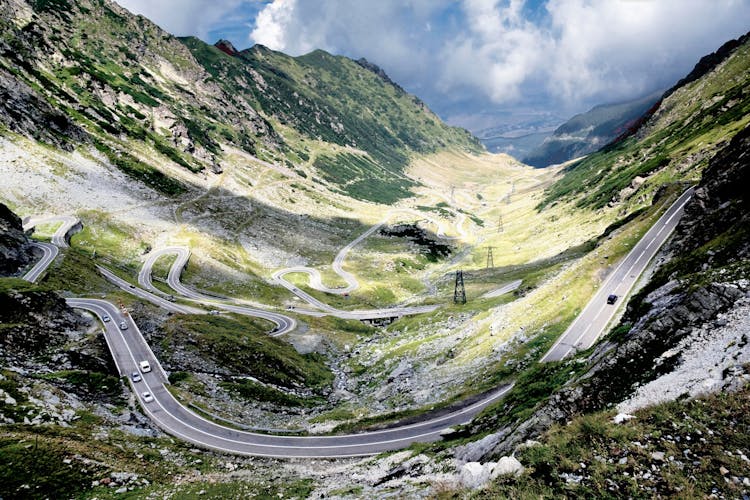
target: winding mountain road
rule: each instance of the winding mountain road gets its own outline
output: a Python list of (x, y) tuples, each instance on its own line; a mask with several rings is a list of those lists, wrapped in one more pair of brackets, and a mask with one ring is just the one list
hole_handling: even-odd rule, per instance
[(33, 283), (40, 277), (57, 256), (60, 248), (68, 247), (68, 239), (71, 233), (80, 228), (80, 220), (73, 216), (40, 216), (27, 218), (23, 224), (23, 230), (28, 231), (38, 225), (48, 223), (60, 222), (61, 224), (50, 239), (52, 243), (38, 242), (32, 242), (33, 246), (42, 250), (43, 254), (41, 260), (36, 263), (23, 277), (23, 279)]
[(183, 314), (206, 314), (205, 310), (175, 303), (169, 300), (141, 288), (135, 287), (127, 281), (121, 278), (108, 269), (101, 265), (97, 265), (97, 270), (109, 281), (123, 290), (151, 303), (174, 313)]
[(43, 254), (42, 258), (23, 276), (24, 280), (34, 283), (44, 272), (57, 256), (59, 252), (58, 247), (52, 244), (43, 242), (33, 242), (33, 246), (42, 250)]
[(64, 248), (68, 247), (68, 240), (71, 234), (81, 227), (79, 218), (72, 216), (38, 216), (28, 218), (23, 225), (24, 232), (38, 225), (50, 223), (60, 222), (61, 224), (51, 238), (51, 243), (60, 248)]
[[(608, 276), (582, 311), (540, 361), (545, 362), (562, 360), (571, 353), (590, 348), (606, 330), (619, 305), (623, 303), (638, 278), (676, 227), (682, 215), (684, 207), (692, 195), (694, 188), (690, 188), (680, 196), (634, 246), (628, 254)], [(615, 304), (609, 304), (607, 298), (614, 293), (617, 297)]]
[[(173, 436), (202, 447), (235, 454), (277, 457), (345, 457), (364, 456), (405, 447), (415, 442), (426, 442), (438, 440), (443, 432), (451, 427), (467, 423), (480, 411), (506, 394), (514, 386), (505, 385), (482, 399), (461, 409), (420, 422), (387, 429), (356, 434), (316, 436), (296, 436), (263, 434), (232, 429), (210, 421), (190, 410), (177, 400), (167, 388), (168, 378), (134, 321), (128, 316), (122, 316), (116, 306), (106, 301), (97, 299), (67, 299), (67, 303), (72, 307), (90, 311), (101, 320), (106, 314), (117, 321), (103, 322), (104, 334), (120, 375), (125, 376), (139, 371), (139, 362), (146, 361), (153, 367), (150, 372), (142, 373), (142, 382), (130, 382), (134, 393), (144, 411), (156, 425)], [(155, 399), (151, 402), (145, 402), (142, 392), (150, 392)], [(123, 320), (129, 327), (122, 331), (117, 325)]]
[[(350, 251), (357, 245), (384, 226), (394, 215), (406, 213), (426, 220), (436, 226), (438, 230), (436, 235), (442, 239), (455, 240), (459, 238), (446, 236), (441, 222), (415, 210), (404, 208), (390, 210), (382, 221), (372, 226), (340, 250), (335, 257), (332, 264), (333, 271), (347, 283), (346, 287), (331, 288), (323, 285), (321, 273), (316, 269), (304, 266), (297, 266), (278, 270), (272, 274), (272, 278), (279, 284), (312, 306), (328, 314), (344, 319), (366, 320), (420, 314), (433, 311), (439, 307), (437, 305), (397, 307), (365, 310), (346, 311), (332, 307), (300, 289), (285, 278), (287, 274), (298, 273), (307, 274), (309, 278), (308, 285), (313, 289), (327, 293), (345, 295), (359, 288), (358, 280), (350, 273), (344, 270), (342, 266)], [(459, 221), (457, 227), (462, 237), (466, 236), (461, 227), (466, 218), (463, 214), (457, 213)]]
[[(106, 300), (86, 298), (67, 298), (66, 303), (71, 307), (86, 310), (98, 318), (103, 326), (103, 334), (120, 376), (128, 377), (133, 393), (148, 417), (166, 432), (178, 438), (202, 447), (232, 454), (276, 457), (325, 458), (366, 456), (406, 447), (415, 442), (426, 442), (438, 440), (446, 429), (469, 422), (482, 409), (503, 397), (514, 385), (505, 385), (481, 399), (462, 408), (419, 422), (377, 431), (343, 435), (306, 436), (273, 435), (235, 430), (210, 421), (190, 410), (177, 400), (167, 388), (168, 376), (132, 318), (128, 314), (123, 315), (118, 307)], [(157, 257), (170, 253), (178, 254), (170, 274), (170, 286), (177, 285), (177, 290), (183, 290), (196, 301), (205, 302), (234, 311), (241, 310), (247, 312), (248, 308), (232, 307), (182, 286), (179, 282), (180, 271), (189, 259), (189, 251), (181, 246), (155, 252), (147, 261), (151, 268)], [(175, 312), (196, 314), (203, 311), (170, 302), (149, 291), (135, 287), (102, 266), (97, 266), (100, 273), (123, 289)], [(34, 275), (26, 274), (30, 279), (40, 275), (54, 259), (58, 250), (55, 245), (34, 243), (45, 249), (45, 258), (34, 267)], [(151, 282), (150, 270), (138, 279), (143, 286), (158, 292)], [(142, 373), (139, 364), (146, 360), (152, 369)], [(137, 372), (141, 374), (141, 381), (133, 382), (130, 375)], [(153, 401), (146, 402), (144, 392), (151, 393)], [(61, 233), (55, 241), (64, 243), (65, 234)], [(293, 326), (282, 323), (280, 327), (286, 331)]]
[(141, 286), (153, 294), (166, 295), (154, 286), (151, 278), (154, 264), (158, 258), (167, 255), (176, 255), (176, 259), (170, 268), (167, 279), (168, 285), (180, 295), (188, 299), (207, 306), (249, 316), (261, 318), (273, 322), (276, 326), (271, 333), (272, 336), (279, 336), (294, 330), (297, 326), (296, 320), (286, 315), (232, 303), (230, 299), (221, 299), (197, 292), (183, 285), (180, 280), (180, 276), (190, 257), (190, 251), (187, 247), (177, 246), (171, 246), (152, 251), (148, 256), (139, 273), (138, 281)]
[[(178, 401), (166, 387), (169, 383), (167, 375), (137, 326), (130, 316), (123, 316), (115, 305), (100, 299), (65, 299), (71, 307), (87, 310), (97, 316), (104, 326), (104, 335), (120, 375), (125, 376), (139, 371), (139, 363), (146, 360), (153, 369), (142, 374), (141, 382), (130, 382), (134, 393), (144, 411), (155, 424), (173, 436), (202, 447), (235, 454), (278, 457), (349, 457), (369, 455), (405, 447), (412, 443), (438, 440), (447, 428), (467, 423), (482, 409), (497, 401), (513, 388), (513, 384), (503, 386), (478, 401), (452, 412), (420, 422), (377, 431), (346, 435), (304, 436), (274, 435), (242, 431), (222, 426), (191, 411)], [(627, 295), (634, 282), (677, 224), (685, 204), (692, 194), (692, 188), (683, 194), (642, 238), (608, 278), (589, 304), (542, 360), (563, 359), (576, 346), (583, 348), (594, 343), (614, 314), (615, 308), (606, 303), (606, 296), (612, 293)], [(168, 253), (175, 253), (178, 257), (169, 272), (168, 284), (175, 290), (194, 300), (226, 308), (230, 306), (185, 287), (179, 282), (179, 277), (189, 258), (189, 250), (183, 247), (170, 247), (151, 253), (139, 275), (139, 282), (151, 295), (162, 294), (151, 284), (151, 270), (157, 258)], [(153, 400), (146, 403), (143, 392), (151, 393)], [(128, 326), (124, 331), (117, 327), (122, 321)], [(104, 315), (110, 316), (114, 321), (104, 322)]]

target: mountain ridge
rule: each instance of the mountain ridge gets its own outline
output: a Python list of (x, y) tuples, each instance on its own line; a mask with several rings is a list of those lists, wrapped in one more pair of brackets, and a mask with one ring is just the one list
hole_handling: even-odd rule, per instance
[[(306, 139), (359, 150), (362, 158), (321, 154), (320, 169), (356, 173), (381, 188), (371, 192), (349, 187), (330, 174), (325, 181), (334, 189), (372, 201), (391, 189), (403, 198), (416, 183), (405, 178), (391, 183), (389, 171), (401, 175), (411, 156), (448, 148), (479, 152), (482, 146), (467, 132), (446, 126), (417, 99), (369, 68), (346, 58), (316, 52), (294, 59), (258, 46), (239, 52), (226, 40), (218, 50), (194, 38), (179, 40), (141, 16), (134, 16), (113, 2), (93, 0), (34, 2), (9, 0), (2, 5), (6, 38), (0, 47), (4, 89), (16, 88), (15, 94), (6, 94), (0, 124), (31, 137), (37, 136), (70, 149), (85, 136), (119, 169), (165, 193), (178, 193), (185, 189), (170, 171), (160, 167), (166, 161), (194, 173), (210, 170), (221, 172), (222, 143), (272, 162), (307, 162), (316, 170), (308, 145), (287, 142), (276, 128), (292, 127)], [(361, 85), (350, 88), (329, 77), (330, 71), (344, 71)], [(151, 150), (146, 154), (133, 154), (128, 141), (144, 142)], [(231, 78), (217, 78), (208, 71), (234, 71)], [(381, 103), (377, 110), (365, 110), (359, 102)], [(49, 126), (40, 128), (31, 125), (44, 121)], [(347, 108), (354, 104), (356, 113)]]
[(649, 109), (659, 101), (662, 91), (656, 91), (633, 100), (616, 103), (597, 105), (583, 113), (577, 114), (561, 125), (535, 149), (522, 158), (523, 162), (533, 166), (542, 168), (554, 164), (559, 164), (590, 153), (602, 148), (621, 137), (637, 123)]
[[(699, 496), (748, 494), (747, 391), (684, 402), (682, 384), (667, 384), (674, 400), (643, 411), (630, 398), (651, 402), (650, 384), (697, 367), (690, 380), (732, 390), (747, 381), (750, 294), (747, 180), (748, 121), (747, 86), (750, 47), (741, 44), (709, 72), (675, 90), (628, 139), (566, 168), (534, 169), (498, 155), (475, 155), (475, 142), (462, 131), (442, 126), (419, 102), (358, 62), (318, 50), (297, 59), (259, 46), (236, 53), (192, 39), (178, 39), (105, 0), (11, 0), (0, 4), (0, 70), (14, 99), (0, 115), (9, 128), (0, 128), (0, 164), (4, 185), (0, 198), (19, 214), (75, 214), (83, 225), (35, 284), (0, 277), (0, 337), (9, 342), (0, 371), (0, 496), (85, 497), (127, 494), (163, 498), (253, 496), (375, 498), (396, 494), (403, 497)], [(192, 447), (160, 430), (150, 418), (141, 383), (117, 378), (101, 328), (130, 340), (136, 325), (168, 373), (169, 391), (198, 414), (232, 428), (261, 427), (288, 434), (346, 434), (403, 424), (472, 400), (491, 388), (506, 387), (505, 396), (469, 425), (448, 429), (438, 442), (359, 460), (306, 462), (236, 456)], [(538, 361), (618, 266), (673, 202), (691, 184), (700, 183), (675, 236), (644, 271), (640, 290), (599, 308), (624, 307), (622, 321), (592, 349), (549, 364)], [(296, 320), (298, 327), (276, 338), (268, 336), (269, 324), (205, 305), (204, 314), (175, 314), (135, 295), (143, 262), (171, 245), (190, 249), (179, 279), (188, 289), (277, 312)], [(377, 326), (324, 313), (422, 304), (432, 311)], [(65, 307), (62, 297), (97, 297), (112, 302), (110, 322)], [(168, 279), (173, 261), (159, 257), (151, 271), (156, 292), (187, 305)], [(27, 254), (29, 240), (18, 232), (19, 217), (9, 217), (11, 248)], [(318, 282), (291, 270), (287, 289), (273, 278), (279, 270), (307, 269)], [(126, 283), (119, 288), (103, 278), (96, 266), (109, 268)], [(33, 238), (44, 240), (56, 229), (41, 223)], [(459, 272), (465, 283), (466, 303), (458, 304)], [(341, 295), (348, 281), (342, 268), (361, 285)], [(126, 309), (130, 329), (117, 329)], [(82, 135), (65, 132), (68, 122)]]

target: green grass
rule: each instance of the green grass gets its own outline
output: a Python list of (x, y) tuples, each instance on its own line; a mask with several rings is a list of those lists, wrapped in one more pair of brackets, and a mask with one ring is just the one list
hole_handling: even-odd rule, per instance
[(0, 294), (6, 294), (12, 291), (32, 291), (41, 290), (40, 286), (36, 284), (27, 281), (20, 278), (0, 277)]
[[(181, 40), (229, 94), (239, 96), (283, 127), (293, 128), (306, 139), (311, 139), (345, 147), (352, 146), (366, 154), (347, 152), (313, 160), (332, 184), (355, 198), (388, 203), (408, 195), (408, 188), (414, 183), (401, 175), (412, 153), (424, 153), (450, 147), (466, 151), (480, 152), (481, 148), (474, 138), (463, 130), (446, 126), (417, 99), (348, 58), (334, 56), (320, 51), (295, 58), (257, 46), (241, 52), (240, 57), (231, 57), (191, 36)], [(301, 140), (287, 143), (285, 156), (308, 162), (311, 156)], [(357, 171), (364, 175), (352, 176)]]
[(90, 258), (86, 253), (74, 248), (67, 250), (63, 259), (57, 259), (40, 282), (40, 286), (53, 290), (68, 291), (76, 295), (99, 294), (109, 293), (119, 289), (104, 279), (95, 268), (96, 261)]
[(338, 408), (331, 411), (323, 413), (314, 417), (309, 419), (309, 423), (321, 423), (329, 421), (339, 421), (352, 420), (356, 418), (356, 416), (353, 411), (348, 409), (342, 408)]
[(294, 480), (276, 480), (255, 478), (246, 480), (236, 479), (221, 481), (208, 480), (186, 483), (167, 489), (163, 487), (152, 488), (152, 493), (157, 496), (169, 492), (172, 498), (178, 498), (188, 500), (196, 500), (208, 498), (256, 498), (269, 500), (282, 498), (295, 499), (305, 499), (314, 491), (315, 481), (310, 478), (302, 478)]
[(40, 378), (51, 380), (61, 380), (78, 387), (89, 394), (90, 396), (94, 396), (112, 399), (120, 395), (122, 390), (120, 380), (116, 377), (104, 373), (84, 370), (65, 370), (67, 371), (54, 372), (46, 374), (40, 376)]
[(341, 192), (356, 199), (391, 205), (401, 199), (409, 198), (414, 194), (409, 190), (416, 184), (408, 178), (395, 175), (393, 171), (383, 167), (366, 156), (349, 153), (341, 153), (334, 155), (321, 155), (317, 157), (313, 164), (325, 180), (333, 184), (342, 186)]
[(515, 386), (500, 402), (486, 409), (471, 423), (471, 428), (475, 430), (491, 428), (498, 428), (516, 422), (522, 422), (529, 418), (540, 403), (546, 402), (550, 395), (562, 386), (575, 375), (586, 368), (585, 364), (572, 365), (566, 362), (558, 363), (536, 363), (529, 368), (517, 374), (511, 369), (500, 371), (493, 375), (494, 379), (508, 380), (515, 379)]
[(241, 381), (223, 382), (220, 383), (221, 387), (229, 391), (237, 394), (243, 398), (250, 401), (259, 401), (272, 403), (276, 406), (298, 407), (305, 406), (313, 406), (322, 402), (322, 399), (313, 400), (304, 398), (249, 380), (239, 380)]
[[(285, 341), (267, 335), (273, 324), (263, 320), (236, 315), (175, 316), (169, 319), (163, 327), (166, 334), (162, 344), (168, 353), (172, 345), (186, 345), (195, 350), (196, 354), (239, 376), (251, 376), (265, 383), (287, 388), (307, 387), (316, 390), (321, 390), (331, 385), (333, 376), (320, 355), (316, 354), (301, 355)], [(184, 367), (186, 371), (200, 371), (201, 366)]]
[[(188, 190), (183, 184), (151, 166), (144, 163), (128, 153), (114, 149), (102, 142), (95, 143), (97, 149), (106, 156), (109, 161), (120, 170), (127, 175), (142, 182), (165, 195), (172, 196), (176, 196), (184, 193)], [(166, 149), (162, 148), (162, 152), (174, 152), (173, 148)], [(171, 158), (176, 161), (181, 160), (181, 157)], [(183, 159), (181, 163), (185, 163)]]
[(0, 498), (41, 498), (50, 497), (65, 498), (77, 496), (88, 488), (99, 467), (95, 466), (85, 468), (76, 463), (66, 464), (62, 461), (71, 456), (71, 451), (55, 443), (37, 439), (20, 441), (4, 434), (0, 439), (0, 461), (3, 465), (0, 469)]
[[(705, 398), (661, 404), (635, 413), (636, 418), (619, 425), (612, 422), (613, 410), (575, 417), (568, 425), (556, 425), (544, 434), (539, 445), (521, 449), (515, 455), (527, 469), (520, 477), (499, 478), (485, 490), (471, 494), (470, 498), (651, 498), (655, 497), (700, 498), (713, 494), (728, 497), (739, 497), (744, 487), (725, 480), (720, 470), (723, 466), (728, 472), (726, 478), (750, 476), (750, 464), (741, 459), (737, 450), (750, 450), (750, 434), (744, 431), (750, 424), (750, 390), (746, 387), (738, 392), (713, 395)], [(583, 476), (579, 484), (566, 482), (564, 474)], [(447, 492), (438, 498), (466, 498), (458, 492)], [(664, 453), (664, 461), (651, 457), (654, 452)]]
[(654, 122), (649, 124), (642, 136), (633, 136), (605, 148), (566, 168), (564, 177), (550, 187), (538, 208), (543, 208), (559, 201), (574, 200), (578, 207), (603, 208), (638, 176), (653, 176), (640, 191), (651, 194), (661, 183), (677, 180), (695, 181), (706, 164), (705, 160), (698, 161), (691, 159), (691, 155), (698, 157), (706, 152), (711, 153), (719, 144), (735, 135), (750, 121), (750, 100), (744, 90), (748, 84), (750, 72), (750, 45), (744, 44), (720, 68), (695, 82), (690, 83), (664, 100), (659, 108), (662, 112)]

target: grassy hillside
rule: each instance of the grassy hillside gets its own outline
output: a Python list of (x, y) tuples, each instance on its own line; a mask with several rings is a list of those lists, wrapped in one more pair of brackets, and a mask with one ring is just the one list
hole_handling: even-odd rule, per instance
[[(739, 392), (715, 395), (696, 400), (663, 404), (637, 412), (635, 418), (623, 424), (612, 423), (613, 411), (601, 412), (575, 418), (566, 425), (555, 426), (542, 437), (541, 442), (521, 449), (517, 456), (527, 471), (518, 477), (499, 478), (485, 490), (474, 494), (470, 498), (643, 498), (664, 497), (693, 498), (715, 496), (738, 497), (748, 490), (742, 484), (742, 477), (750, 473), (745, 454), (736, 450), (746, 450), (750, 444), (747, 433), (743, 432), (749, 424), (747, 414), (750, 392), (747, 388)], [(438, 498), (468, 498), (456, 492), (447, 492)]]
[[(306, 55), (294, 58), (258, 45), (233, 55), (193, 38), (184, 38), (184, 42), (198, 61), (205, 66), (227, 93), (239, 95), (249, 104), (280, 123), (301, 133), (304, 138), (296, 144), (288, 144), (295, 152), (290, 156), (312, 164), (326, 181), (339, 186), (343, 192), (355, 198), (372, 201), (389, 202), (409, 195), (408, 188), (415, 184), (402, 174), (411, 153), (428, 153), (449, 147), (474, 152), (482, 150), (480, 144), (465, 130), (447, 126), (418, 99), (391, 82), (377, 67), (317, 50)], [(317, 154), (311, 140), (336, 144), (347, 149), (335, 153)]]
[(564, 176), (547, 190), (545, 198), (539, 207), (545, 207), (558, 201), (573, 200), (581, 207), (602, 208), (608, 204), (627, 203), (640, 203), (651, 198), (654, 191), (663, 183), (676, 180), (696, 181), (711, 155), (726, 141), (730, 139), (750, 121), (750, 98), (746, 90), (750, 82), (750, 39), (745, 39), (728, 58), (698, 79), (692, 80), (673, 90), (635, 134), (596, 153), (566, 168)]
[(372, 66), (318, 51), (296, 59), (258, 46), (231, 56), (196, 39), (178, 40), (141, 16), (135, 16), (109, 0), (79, 0), (33, 1), (14, 0), (0, 5), (0, 97), (0, 127), (70, 151), (78, 146), (94, 147), (107, 161), (132, 177), (169, 196), (185, 193), (196, 173), (221, 172), (228, 146), (270, 162), (291, 166), (306, 164), (321, 171), (322, 182), (350, 196), (369, 201), (390, 202), (409, 195), (414, 182), (401, 175), (411, 155), (449, 148), (480, 152), (481, 147), (467, 131), (446, 126), (415, 97), (404, 92)]

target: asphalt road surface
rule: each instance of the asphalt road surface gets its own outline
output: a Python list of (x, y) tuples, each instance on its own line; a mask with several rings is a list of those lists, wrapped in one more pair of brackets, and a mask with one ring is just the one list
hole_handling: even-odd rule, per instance
[[(98, 299), (70, 298), (65, 300), (71, 307), (88, 310), (102, 322), (104, 336), (120, 376), (126, 376), (141, 406), (154, 423), (173, 436), (202, 447), (236, 454), (281, 457), (333, 457), (364, 456), (405, 447), (415, 442), (437, 441), (447, 428), (469, 422), (479, 411), (498, 400), (511, 389), (512, 385), (503, 386), (483, 399), (446, 414), (423, 421), (383, 430), (358, 434), (325, 436), (302, 436), (274, 435), (240, 431), (222, 426), (206, 419), (183, 406), (167, 389), (168, 377), (133, 319), (110, 302)], [(184, 287), (179, 281), (180, 274), (189, 257), (188, 249), (164, 249), (151, 259), (147, 274), (143, 270), (138, 280), (152, 289), (150, 268), (157, 257), (166, 253), (177, 253), (178, 257), (170, 272), (169, 285), (196, 301), (208, 300), (210, 305), (247, 314), (248, 308), (219, 303), (214, 299)], [(155, 294), (132, 285), (105, 268), (98, 265), (99, 271), (109, 280), (125, 290), (174, 312), (193, 313), (202, 311), (165, 300)], [(49, 265), (58, 253), (57, 245), (45, 243), (34, 243), (44, 251), (44, 257), (24, 278), (34, 281)], [(56, 233), (54, 240), (60, 246), (66, 245), (67, 233), (77, 220), (63, 232)], [(141, 361), (147, 361), (152, 368), (144, 374), (138, 366)], [(141, 373), (142, 381), (132, 382), (132, 373)], [(295, 326), (278, 321), (279, 328), (290, 329)], [(150, 393), (154, 399), (149, 402), (145, 401), (144, 392)]]
[[(638, 278), (680, 221), (685, 205), (694, 192), (692, 187), (681, 195), (646, 233), (602, 284), (583, 310), (558, 340), (540, 361), (545, 362), (562, 360), (571, 353), (590, 348), (606, 330), (607, 326), (618, 308), (623, 302)], [(617, 301), (613, 304), (607, 304), (607, 297), (611, 294), (618, 295)]]
[[(285, 275), (293, 273), (303, 273), (309, 275), (309, 287), (327, 293), (342, 295), (347, 294), (359, 288), (359, 283), (353, 275), (343, 269), (343, 264), (350, 251), (365, 239), (377, 231), (392, 217), (398, 213), (407, 213), (425, 219), (429, 222), (435, 224), (438, 229), (437, 237), (452, 240), (458, 237), (447, 237), (439, 220), (426, 217), (423, 213), (407, 209), (395, 209), (390, 211), (384, 220), (374, 225), (341, 249), (334, 258), (331, 269), (347, 283), (347, 287), (331, 288), (324, 285), (319, 271), (313, 268), (302, 266), (291, 267), (274, 272), (272, 276), (275, 281), (312, 306), (330, 315), (345, 319), (366, 320), (420, 314), (433, 311), (439, 307), (437, 305), (419, 306), (412, 306), (366, 310), (347, 311), (335, 308), (317, 299), (285, 279)], [(466, 236), (461, 229), (465, 216), (459, 212), (458, 216), (460, 221), (457, 226), (462, 235)], [(296, 310), (304, 315), (310, 311)]]
[(187, 247), (173, 246), (151, 251), (139, 272), (138, 281), (141, 286), (153, 294), (167, 295), (154, 287), (151, 279), (153, 266), (157, 259), (165, 255), (176, 255), (176, 259), (170, 268), (167, 279), (167, 284), (178, 294), (197, 303), (216, 309), (220, 309), (244, 315), (261, 318), (273, 322), (276, 326), (270, 334), (274, 336), (280, 336), (295, 329), (297, 325), (296, 320), (286, 315), (233, 303), (230, 299), (224, 300), (201, 293), (184, 286), (179, 279), (190, 257), (190, 251)]
[(37, 225), (56, 222), (60, 222), (61, 224), (51, 238), (51, 242), (58, 247), (63, 248), (68, 247), (68, 239), (71, 233), (80, 228), (80, 220), (73, 216), (40, 216), (36, 217), (29, 217), (23, 225), (24, 232)]
[[(479, 411), (501, 398), (511, 389), (512, 385), (503, 386), (483, 399), (458, 410), (425, 421), (382, 430), (357, 434), (320, 436), (296, 436), (263, 434), (236, 430), (222, 426), (206, 419), (183, 406), (166, 388), (168, 381), (167, 376), (133, 320), (128, 316), (123, 316), (116, 306), (106, 301), (95, 299), (67, 299), (67, 303), (72, 307), (88, 310), (98, 316), (104, 326), (104, 335), (120, 375), (129, 377), (134, 392), (146, 414), (164, 431), (178, 438), (202, 447), (242, 455), (285, 457), (345, 457), (370, 455), (403, 448), (415, 442), (426, 442), (439, 440), (442, 433), (448, 428), (469, 422)], [(131, 373), (140, 371), (138, 367), (140, 361), (147, 361), (153, 369), (147, 373), (141, 373), (143, 381), (132, 383)], [(143, 396), (143, 391), (153, 394), (154, 401), (146, 403)], [(119, 328), (120, 322), (125, 322), (128, 327), (125, 331)], [(102, 322), (105, 315), (112, 319), (108, 322)]]
[[(284, 279), (284, 275), (293, 272), (307, 272), (300, 269), (310, 269), (308, 268), (288, 268), (283, 270), (275, 272), (272, 276), (278, 283), (303, 300), (327, 314), (344, 319), (367, 320), (372, 319), (396, 317), (432, 312), (439, 307), (438, 305), (416, 306), (384, 308), (369, 310), (356, 310), (348, 311), (335, 308), (321, 301)], [(309, 313), (308, 311), (300, 310), (295, 310), (303, 314)]]
[(67, 240), (71, 232), (80, 227), (80, 221), (76, 217), (70, 216), (45, 216), (41, 217), (31, 217), (27, 218), (23, 225), (23, 230), (27, 231), (39, 224), (57, 222), (62, 223), (52, 236), (51, 243), (39, 242), (32, 243), (34, 247), (41, 249), (43, 253), (41, 260), (35, 264), (33, 268), (23, 276), (23, 279), (30, 282), (35, 282), (55, 259), (59, 252), (59, 248), (63, 248), (68, 247)]
[(40, 248), (43, 252), (43, 255), (40, 261), (37, 262), (32, 269), (23, 276), (23, 279), (33, 283), (39, 278), (54, 260), (58, 254), (58, 247), (52, 244), (41, 242), (35, 242), (31, 244), (36, 248)]
[(171, 312), (182, 314), (206, 314), (205, 310), (175, 303), (171, 301), (135, 286), (116, 275), (111, 271), (103, 266), (97, 265), (99, 272), (109, 281), (125, 291), (165, 309)]
[(495, 298), (515, 290), (522, 284), (522, 280), (519, 279), (509, 283), (497, 289), (484, 294), (480, 298)]

